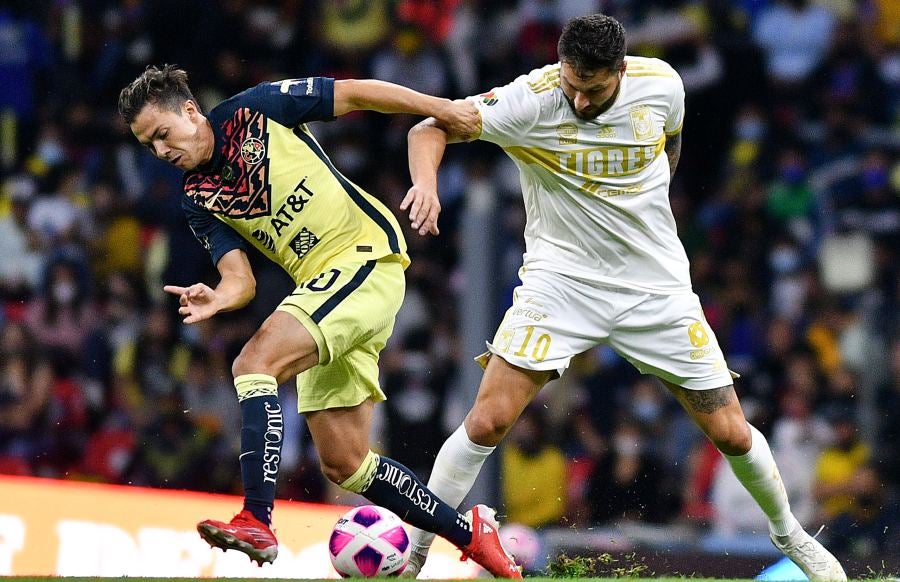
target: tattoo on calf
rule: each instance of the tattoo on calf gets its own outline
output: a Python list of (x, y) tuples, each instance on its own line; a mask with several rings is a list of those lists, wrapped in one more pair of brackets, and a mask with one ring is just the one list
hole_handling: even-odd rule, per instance
[(726, 387), (708, 390), (685, 390), (684, 395), (686, 401), (694, 411), (709, 414), (727, 405), (737, 398), (732, 386)]

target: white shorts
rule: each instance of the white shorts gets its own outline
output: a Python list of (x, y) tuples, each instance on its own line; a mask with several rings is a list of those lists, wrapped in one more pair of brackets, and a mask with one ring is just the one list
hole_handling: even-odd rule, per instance
[[(715, 335), (706, 323), (698, 296), (691, 292), (672, 295), (661, 295), (600, 285), (543, 270), (523, 270), (521, 274), (523, 284), (515, 289), (513, 305), (508, 310), (488, 350), (515, 366), (531, 370), (556, 370), (561, 376), (573, 357), (600, 344), (607, 344), (644, 374), (650, 374), (687, 389), (705, 390), (731, 385), (733, 376), (729, 371)], [(485, 365), (487, 353), (475, 359)]]

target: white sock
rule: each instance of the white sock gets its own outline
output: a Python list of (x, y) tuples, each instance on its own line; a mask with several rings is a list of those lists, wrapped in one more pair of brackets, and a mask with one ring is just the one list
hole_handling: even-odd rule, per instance
[[(437, 456), (428, 484), (428, 488), (451, 507), (458, 508), (473, 486), (482, 466), (489, 455), (494, 451), (495, 447), (478, 445), (470, 440), (463, 424), (444, 442)], [(436, 534), (411, 527), (410, 538), (413, 552), (426, 556)]]
[(783, 536), (790, 534), (799, 524), (791, 511), (786, 491), (770, 448), (764, 436), (753, 426), (748, 423), (750, 429), (752, 441), (750, 450), (743, 455), (735, 456), (723, 455), (730, 465), (735, 475), (754, 499), (769, 519), (769, 529), (774, 535)]

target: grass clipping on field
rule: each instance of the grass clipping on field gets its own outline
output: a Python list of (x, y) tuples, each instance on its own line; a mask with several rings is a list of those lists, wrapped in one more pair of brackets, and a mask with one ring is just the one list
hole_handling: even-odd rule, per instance
[(612, 577), (617, 578), (635, 578), (655, 575), (644, 562), (644, 558), (640, 558), (634, 553), (625, 554), (620, 560), (608, 553), (604, 553), (596, 557), (577, 556), (571, 557), (561, 553), (547, 568), (547, 575), (554, 578)]

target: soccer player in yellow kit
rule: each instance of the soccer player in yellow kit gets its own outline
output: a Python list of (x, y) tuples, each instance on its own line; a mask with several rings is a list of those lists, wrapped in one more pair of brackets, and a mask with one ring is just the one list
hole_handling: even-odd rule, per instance
[[(477, 397), (462, 426), (448, 438), (437, 456), (428, 486), (451, 504), (461, 502), (473, 484), (484, 461), (546, 382), (563, 374), (574, 356), (601, 344), (609, 345), (641, 371), (658, 377), (723, 454), (739, 480), (768, 517), (771, 540), (814, 581), (846, 581), (840, 562), (804, 530), (792, 513), (777, 466), (764, 436), (745, 420), (721, 348), (703, 316), (699, 299), (692, 291), (687, 256), (677, 234), (668, 191), (680, 154), (685, 92), (679, 74), (663, 60), (626, 55), (625, 29), (613, 18), (600, 14), (572, 18), (564, 27), (558, 45), (559, 60), (472, 99), (480, 111), (482, 124), (475, 137), (501, 146), (519, 168), (527, 220), (521, 284), (514, 292), (513, 301), (481, 361), (486, 368)], [(437, 233), (436, 173), (447, 143), (466, 140), (434, 119), (421, 122), (409, 134), (409, 159), (413, 186), (402, 203), (419, 234)], [(417, 574), (425, 560), (431, 537), (427, 532), (412, 531), (413, 556), (405, 574)]]
[(197, 525), (201, 536), (214, 547), (239, 550), (260, 564), (275, 560), (278, 545), (270, 526), (283, 434), (283, 414), (277, 392), (278, 385), (296, 376), (300, 414), (304, 412), (326, 476), (335, 483), (389, 509), (414, 526), (441, 535), (497, 577), (521, 578), (519, 571), (500, 543), (492, 510), (479, 504), (465, 517), (435, 496), (402, 464), (371, 452), (368, 441), (374, 404), (386, 398), (378, 383), (378, 356), (392, 330), (405, 290), (404, 270), (409, 263), (404, 238), (395, 218), (379, 201), (343, 176), (333, 165), (305, 124), (310, 121), (329, 120), (357, 109), (434, 116), (465, 135), (476, 131), (478, 116), (471, 104), (427, 96), (397, 85), (371, 80), (338, 80), (316, 77), (262, 83), (224, 101), (204, 115), (187, 85), (187, 73), (173, 66), (149, 67), (120, 93), (118, 110), (138, 140), (159, 158), (185, 170), (182, 205), (194, 234), (210, 253), (222, 280), (213, 288), (200, 283), (188, 287), (166, 286), (165, 290), (179, 297), (179, 311), (188, 325), (246, 305), (255, 295), (255, 280), (245, 252), (250, 244), (286, 270), (298, 285), (246, 344), (232, 367), (242, 417), (240, 465), (245, 494), (244, 508), (229, 522), (206, 520)]

